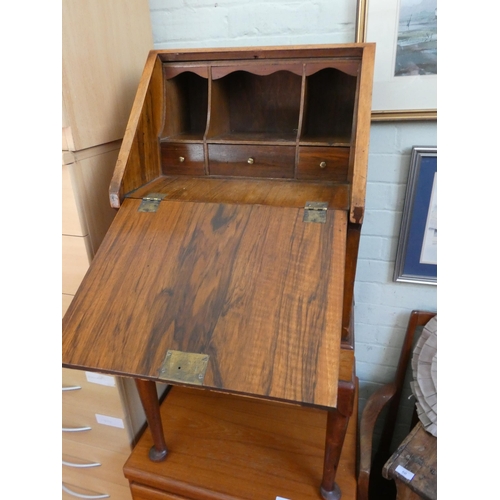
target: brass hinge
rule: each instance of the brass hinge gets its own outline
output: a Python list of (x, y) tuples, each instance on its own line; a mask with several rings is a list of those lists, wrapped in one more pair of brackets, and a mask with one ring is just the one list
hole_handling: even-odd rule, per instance
[(326, 202), (306, 202), (304, 209), (304, 213), (303, 222), (309, 222), (324, 223), (326, 222), (326, 218), (328, 203)]
[(192, 353), (172, 350), (168, 350), (164, 360), (159, 371), (159, 378), (165, 380), (181, 382), (196, 385), (203, 385), (203, 383), (209, 360), (209, 355), (196, 353)]
[(151, 193), (143, 198), (141, 203), (138, 209), (138, 212), (156, 212), (162, 199), (167, 195), (158, 193)]

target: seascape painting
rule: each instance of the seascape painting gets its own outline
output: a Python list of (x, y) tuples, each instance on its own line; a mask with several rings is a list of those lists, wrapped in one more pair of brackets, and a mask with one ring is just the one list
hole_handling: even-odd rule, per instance
[(396, 60), (394, 74), (396, 76), (431, 75), (437, 75), (437, 0), (400, 0), (399, 21), (398, 30)]

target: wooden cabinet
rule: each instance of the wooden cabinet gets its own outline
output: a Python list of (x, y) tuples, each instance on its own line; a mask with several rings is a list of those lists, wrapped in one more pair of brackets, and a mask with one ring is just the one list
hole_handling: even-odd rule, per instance
[[(144, 65), (144, 60), (152, 46), (148, 0), (129, 0), (117, 2), (110, 0), (64, 0), (62, 4), (62, 100), (63, 106), (62, 147), (62, 312), (64, 316), (116, 213), (109, 203), (108, 190), (138, 82)], [(144, 424), (145, 416), (134, 385), (131, 381), (108, 375), (100, 375), (63, 368), (62, 415), (62, 464), (63, 498), (111, 498), (117, 500), (130, 500), (131, 496), (122, 468), (135, 442), (135, 437)]]
[[(249, 463), (230, 469), (213, 460), (200, 477), (183, 477), (189, 491), (181, 491), (173, 469), (175, 452), (171, 452), (181, 439), (168, 431), (177, 410), (172, 393), (167, 397), (166, 438), (154, 383), (163, 381), (175, 386), (199, 386), (209, 394), (220, 393), (223, 399), (210, 401), (208, 406), (227, 405), (227, 411), (213, 416), (231, 426), (238, 414), (229, 410), (238, 394), (260, 402), (248, 410), (258, 419), (259, 412), (270, 417), (279, 405), (294, 407), (281, 421), (312, 418), (307, 410), (322, 411), (321, 450), (305, 480), (308, 491), (329, 500), (340, 497), (336, 474), (355, 399), (353, 292), (359, 238), (364, 212), (374, 54), (374, 44), (228, 49), (198, 51), (156, 50), (149, 53), (110, 185), (110, 202), (118, 211), (63, 321), (63, 366), (134, 378), (148, 419), (152, 445), (138, 475), (166, 474), (156, 485), (129, 474), (135, 498), (190, 498), (249, 498), (227, 490), (224, 496), (212, 481), (211, 468), (222, 467), (231, 477), (245, 477)], [(206, 460), (218, 453), (185, 441), (186, 463)], [(189, 392), (193, 412), (201, 412), (199, 391)], [(272, 451), (262, 446), (264, 464)], [(221, 446), (222, 437), (213, 441), (214, 449)], [(170, 466), (157, 469), (155, 464), (164, 461)]]

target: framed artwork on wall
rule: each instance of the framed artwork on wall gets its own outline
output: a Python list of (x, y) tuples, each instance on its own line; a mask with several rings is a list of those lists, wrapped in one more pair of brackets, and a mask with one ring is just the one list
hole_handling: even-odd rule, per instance
[(394, 274), (394, 281), (436, 285), (437, 281), (437, 147), (413, 147), (411, 152), (410, 165), (397, 250)]
[(375, 66), (372, 105), (372, 121), (405, 120), (429, 120), (437, 118), (437, 0), (358, 0), (358, 8), (356, 38), (358, 42), (376, 42)]

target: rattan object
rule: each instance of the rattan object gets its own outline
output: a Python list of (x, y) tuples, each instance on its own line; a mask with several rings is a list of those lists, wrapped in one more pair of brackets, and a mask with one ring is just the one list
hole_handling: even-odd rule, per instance
[(414, 349), (411, 363), (413, 374), (413, 382), (411, 382), (411, 387), (416, 399), (416, 407), (418, 416), (424, 427), (430, 434), (437, 437), (437, 315), (425, 325), (422, 333)]

